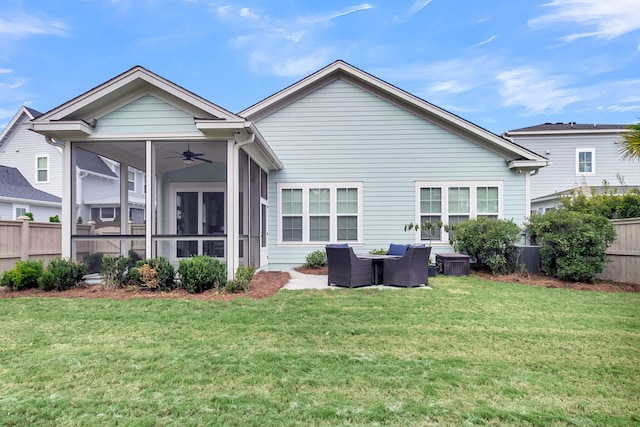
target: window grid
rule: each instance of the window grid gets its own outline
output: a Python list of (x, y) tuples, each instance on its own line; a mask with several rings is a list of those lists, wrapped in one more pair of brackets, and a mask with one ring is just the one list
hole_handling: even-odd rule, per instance
[(36, 159), (36, 178), (37, 182), (44, 183), (49, 182), (48, 166), (49, 168), (48, 161), (48, 156), (38, 156)]
[[(416, 182), (416, 201), (417, 211), (416, 216), (422, 224), (427, 221), (436, 223), (440, 220), (451, 227), (463, 221), (480, 216), (502, 218), (502, 198), (503, 190), (501, 181), (487, 181), (465, 182)], [(431, 237), (428, 231), (421, 230), (419, 235), (422, 241), (432, 240), (438, 242), (448, 242), (449, 234), (440, 229)]]
[(595, 175), (595, 149), (591, 148), (577, 148), (576, 151), (576, 175)]
[[(279, 243), (328, 243), (337, 241), (352, 242), (358, 242), (361, 238), (361, 184), (333, 183), (320, 185), (316, 184), (278, 184), (278, 191), (280, 198), (280, 209), (279, 222), (280, 226)], [(293, 223), (291, 219), (293, 212), (298, 220)]]

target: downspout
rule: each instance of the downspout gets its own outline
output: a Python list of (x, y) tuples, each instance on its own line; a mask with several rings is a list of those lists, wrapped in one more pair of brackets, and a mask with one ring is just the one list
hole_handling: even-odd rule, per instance
[[(234, 140), (232, 157), (234, 174), (232, 178), (233, 182), (232, 186), (233, 209), (234, 214), (232, 219), (233, 225), (233, 234), (230, 238), (235, 240), (232, 245), (233, 249), (233, 263), (232, 261), (233, 271), (227, 272), (229, 278), (235, 278), (235, 271), (239, 264), (239, 247), (235, 243), (239, 237), (238, 232), (240, 219), (236, 213), (239, 206), (239, 194), (237, 190), (239, 186), (238, 164), (239, 156), (239, 150), (244, 146), (253, 143), (255, 140), (255, 134), (251, 133), (248, 139), (244, 141), (240, 141), (236, 138), (240, 132), (234, 133), (233, 142)], [(246, 248), (246, 253), (250, 253), (250, 246)]]

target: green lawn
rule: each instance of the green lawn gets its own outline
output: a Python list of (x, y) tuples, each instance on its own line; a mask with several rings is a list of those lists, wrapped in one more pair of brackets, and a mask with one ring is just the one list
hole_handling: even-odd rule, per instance
[(226, 425), (250, 426), (265, 425), (516, 425), (559, 426), (640, 425), (640, 294), (587, 292), (491, 282), (475, 277), (454, 278), (439, 277), (432, 282), (434, 289), (372, 290), (280, 291), (276, 296), (260, 300), (238, 299), (231, 302), (216, 301), (135, 299), (127, 301), (42, 298), (0, 299), (0, 425), (32, 426), (119, 425), (177, 426)]

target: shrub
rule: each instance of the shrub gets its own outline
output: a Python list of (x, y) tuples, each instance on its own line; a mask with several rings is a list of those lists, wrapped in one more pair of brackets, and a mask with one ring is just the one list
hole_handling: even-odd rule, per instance
[(34, 288), (38, 286), (38, 278), (43, 274), (43, 265), (41, 261), (19, 261), (15, 263), (15, 268), (5, 273), (2, 280), (4, 285), (16, 290), (20, 290), (30, 288)]
[(127, 274), (128, 270), (131, 266), (130, 258), (122, 256), (103, 256), (101, 266), (100, 273), (107, 288), (121, 288), (125, 286), (127, 282)]
[(67, 290), (75, 286), (82, 281), (83, 277), (86, 273), (86, 266), (82, 263), (78, 263), (72, 260), (58, 258), (51, 261), (38, 279), (38, 284), (41, 289), (47, 291), (60, 291)]
[(177, 284), (175, 281), (175, 270), (172, 264), (164, 257), (141, 260), (137, 261), (136, 266), (129, 269), (128, 276), (130, 283), (136, 286), (145, 288), (154, 289), (164, 292), (168, 292), (177, 289)]
[(488, 269), (494, 274), (504, 274), (514, 271), (517, 257), (517, 249), (515, 245), (520, 239), (520, 228), (513, 221), (496, 219), (483, 217), (458, 223), (453, 232), (453, 242), (455, 250), (459, 252), (464, 252), (475, 258), (478, 267)]
[(224, 287), (225, 292), (234, 293), (241, 292), (245, 292), (249, 289), (249, 285), (255, 273), (255, 268), (252, 266), (239, 266), (236, 271), (235, 279), (232, 281), (228, 281)]
[(60, 220), (58, 215), (54, 215), (49, 217), (49, 222), (56, 223), (60, 223)]
[(178, 272), (182, 286), (190, 293), (198, 293), (215, 288), (222, 288), (226, 283), (226, 264), (215, 258), (204, 255), (200, 255), (185, 259), (180, 260)]
[(602, 271), (606, 260), (606, 249), (616, 238), (615, 228), (604, 216), (586, 214), (565, 209), (560, 209), (533, 216), (528, 220), (527, 229), (533, 242), (541, 246), (542, 270), (547, 274), (564, 280), (593, 282), (596, 274)]
[(306, 261), (303, 266), (311, 268), (321, 268), (327, 265), (327, 258), (325, 250), (317, 250), (307, 254)]
[(28, 217), (30, 221), (34, 221), (34, 218), (33, 213), (29, 212), (25, 212), (24, 215), (24, 216)]
[(101, 269), (103, 254), (98, 252), (97, 253), (93, 253), (85, 255), (82, 262), (85, 265), (87, 274), (99, 273)]
[(581, 193), (574, 192), (571, 197), (564, 197), (561, 201), (562, 207), (569, 210), (583, 213), (603, 216), (609, 219), (614, 219), (635, 218), (640, 217), (640, 190), (633, 189), (623, 194), (619, 194), (613, 191), (610, 191), (603, 194), (593, 194), (588, 197)]

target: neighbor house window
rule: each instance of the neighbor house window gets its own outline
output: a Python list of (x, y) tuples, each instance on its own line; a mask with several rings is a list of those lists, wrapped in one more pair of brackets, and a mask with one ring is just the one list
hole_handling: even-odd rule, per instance
[(136, 192), (135, 191), (135, 172), (131, 171), (128, 171), (128, 191)]
[(576, 149), (576, 175), (590, 175), (595, 174), (595, 149)]
[(29, 206), (25, 205), (20, 205), (14, 204), (14, 215), (15, 215), (13, 219), (17, 221), (18, 217), (26, 215), (24, 214), (29, 211)]
[(91, 219), (95, 221), (114, 221), (118, 220), (120, 212), (120, 208), (108, 207), (104, 207), (100, 208), (91, 208)]
[(279, 243), (302, 243), (359, 242), (362, 234), (361, 203), (362, 187), (361, 183), (300, 184), (283, 184), (278, 184), (279, 204)]
[[(427, 221), (434, 223), (440, 221), (444, 224), (454, 226), (466, 220), (483, 216), (494, 218), (502, 218), (502, 182), (498, 181), (486, 182), (420, 182), (416, 183), (417, 217), (421, 225)], [(421, 231), (420, 239), (424, 241), (429, 240), (447, 242), (449, 237), (442, 229), (430, 236), (428, 231)]]
[(42, 156), (36, 156), (36, 183), (45, 183), (49, 182), (49, 158), (47, 154)]

